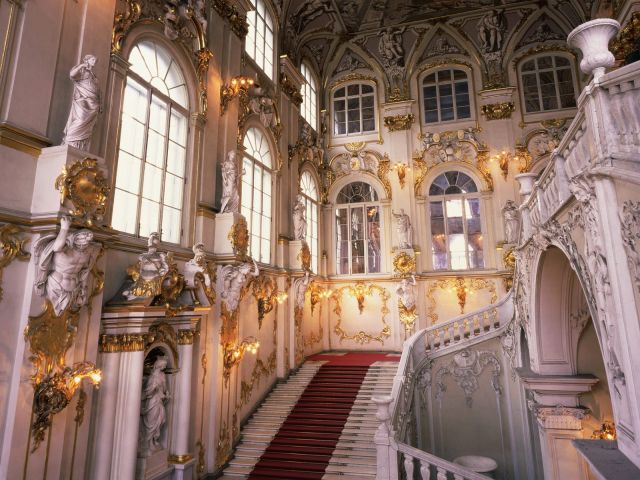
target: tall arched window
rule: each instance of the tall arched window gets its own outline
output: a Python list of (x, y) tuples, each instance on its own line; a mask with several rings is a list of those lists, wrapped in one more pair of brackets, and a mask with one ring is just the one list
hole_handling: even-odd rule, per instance
[(422, 84), (424, 115), (424, 123), (433, 123), (466, 119), (471, 118), (471, 111), (469, 91), (469, 80), (465, 71), (457, 69), (444, 69), (432, 73), (424, 77)]
[(317, 89), (315, 80), (311, 70), (307, 67), (305, 63), (301, 63), (301, 72), (306, 81), (302, 88), (303, 103), (302, 104), (302, 113), (303, 117), (309, 124), (312, 128), (317, 129)]
[(336, 90), (333, 95), (333, 103), (334, 135), (352, 135), (375, 131), (375, 91), (373, 85), (363, 84), (350, 84)]
[(309, 172), (303, 172), (300, 181), (300, 191), (304, 198), (307, 224), (306, 239), (310, 249), (312, 258), (312, 271), (318, 274), (318, 192), (315, 180)]
[(243, 145), (245, 149), (243, 161), (244, 173), (242, 177), (241, 212), (247, 220), (250, 237), (250, 253), (253, 259), (263, 263), (270, 263), (270, 257), (272, 186), (272, 158), (267, 140), (262, 132), (256, 128), (249, 128), (245, 135)]
[(525, 113), (532, 113), (572, 108), (576, 107), (575, 89), (572, 64), (570, 60), (563, 56), (546, 56), (536, 57), (523, 63), (520, 70)]
[(273, 58), (274, 56), (274, 26), (272, 18), (265, 4), (264, 0), (250, 0), (254, 8), (247, 13), (247, 20), (249, 28), (245, 41), (245, 50), (271, 80), (274, 76)]
[(483, 252), (483, 239), (481, 222), (480, 201), (476, 184), (469, 176), (462, 172), (456, 171), (450, 171), (440, 175), (434, 180), (429, 189), (432, 250), (434, 270), (449, 270), (476, 269), (484, 267)]
[(145, 40), (133, 47), (129, 56), (130, 68), (127, 77), (122, 107), (113, 212), (111, 223), (114, 229), (146, 237), (152, 232), (160, 232), (162, 241), (180, 243), (182, 228), (182, 214), (186, 168), (186, 154), (189, 108), (185, 81), (179, 66), (165, 49), (153, 41)]
[(337, 206), (335, 215), (336, 221), (336, 269), (338, 274), (350, 274), (377, 273), (381, 272), (380, 215), (380, 207), (378, 195), (372, 186), (363, 182), (352, 182), (341, 189), (336, 200)]

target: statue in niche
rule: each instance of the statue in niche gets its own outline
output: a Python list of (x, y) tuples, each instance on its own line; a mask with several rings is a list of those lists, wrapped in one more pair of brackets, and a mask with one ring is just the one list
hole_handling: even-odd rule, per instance
[(400, 283), (396, 291), (400, 301), (407, 311), (411, 311), (416, 306), (415, 289), (414, 287), (417, 283), (415, 277), (415, 275), (411, 275), (411, 280), (407, 278), (403, 278)]
[(405, 27), (395, 30), (388, 26), (381, 36), (378, 47), (379, 52), (382, 57), (385, 68), (394, 67), (404, 67), (404, 48), (402, 44), (402, 35), (405, 31)]
[(412, 227), (409, 215), (404, 212), (404, 209), (400, 209), (400, 213), (392, 212), (396, 222), (396, 229), (398, 236), (399, 244), (399, 248), (404, 249), (408, 249), (412, 248), (413, 227)]
[(319, 16), (324, 13), (335, 13), (330, 0), (307, 0), (296, 12), (293, 18), (295, 22), (295, 29), (296, 33), (300, 33), (304, 27), (307, 24)]
[(223, 280), (223, 289), (221, 295), (223, 301), (230, 312), (234, 312), (237, 308), (240, 301), (242, 290), (247, 283), (250, 276), (255, 277), (259, 276), (259, 268), (254, 260), (253, 264), (245, 263), (238, 265), (226, 265), (221, 268), (221, 276)]
[(154, 232), (149, 235), (148, 242), (148, 251), (140, 255), (137, 264), (128, 269), (129, 275), (133, 278), (134, 282), (130, 290), (123, 291), (123, 295), (129, 300), (141, 297), (149, 297), (157, 295), (161, 293), (162, 282), (165, 275), (169, 272), (171, 265), (167, 253), (157, 251), (160, 241), (160, 236), (158, 232)]
[(70, 217), (62, 217), (61, 222), (61, 228), (57, 236), (53, 234), (44, 236), (34, 244), (34, 256), (37, 268), (35, 286), (37, 294), (47, 298), (53, 306), (55, 315), (59, 316), (69, 308), (75, 312), (88, 303), (90, 274), (102, 247), (100, 243), (93, 241), (93, 233), (89, 230), (85, 229), (70, 233), (70, 228), (72, 221)]
[(74, 84), (72, 103), (68, 119), (64, 131), (64, 137), (62, 143), (85, 151), (89, 149), (92, 134), (98, 115), (101, 111), (101, 104), (100, 93), (97, 79), (92, 70), (98, 59), (93, 55), (85, 55), (81, 63), (72, 68), (69, 75)]
[(222, 188), (221, 209), (221, 213), (237, 213), (239, 210), (239, 196), (237, 184), (238, 175), (238, 171), (236, 159), (236, 150), (230, 150), (227, 155), (221, 166), (222, 174)]
[(480, 41), (483, 52), (488, 53), (502, 51), (503, 35), (507, 29), (507, 24), (504, 12), (493, 9), (481, 18), (478, 31)]
[(293, 209), (293, 216), (294, 236), (295, 240), (300, 240), (304, 241), (306, 238), (307, 221), (306, 218), (306, 207), (303, 195), (299, 194), (297, 197), (296, 203)]
[(510, 244), (514, 244), (518, 242), (519, 226), (519, 211), (514, 201), (508, 199), (502, 210), (504, 222), (505, 234), (505, 243)]
[(277, 118), (273, 99), (260, 87), (253, 88), (253, 94), (249, 102), (249, 106), (252, 112), (259, 115), (261, 122), (265, 128), (274, 128), (277, 124)]
[(140, 445), (141, 451), (147, 454), (163, 448), (160, 442), (163, 428), (167, 421), (166, 404), (170, 397), (166, 377), (165, 370), (167, 366), (167, 358), (163, 355), (156, 358), (151, 371), (144, 384), (141, 401), (142, 402), (141, 409), (142, 423), (140, 431)]

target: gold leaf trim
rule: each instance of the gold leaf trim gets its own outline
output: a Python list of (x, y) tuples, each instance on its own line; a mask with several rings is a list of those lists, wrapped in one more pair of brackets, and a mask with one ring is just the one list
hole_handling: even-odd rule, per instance
[[(357, 282), (355, 286), (348, 286), (342, 287), (334, 292), (331, 298), (335, 301), (335, 306), (333, 310), (337, 317), (337, 322), (334, 328), (334, 333), (338, 336), (341, 343), (345, 340), (353, 340), (357, 343), (362, 344), (368, 344), (373, 341), (377, 341), (384, 345), (384, 340), (391, 335), (391, 331), (390, 327), (386, 321), (386, 317), (389, 312), (388, 303), (390, 296), (389, 292), (382, 287), (374, 284), (366, 285), (362, 282)], [(363, 331), (359, 331), (352, 334), (347, 333), (343, 330), (341, 325), (342, 319), (342, 307), (341, 303), (342, 295), (346, 292), (357, 300), (361, 314), (364, 308), (364, 298), (377, 292), (383, 303), (381, 311), (382, 315), (381, 319), (382, 325), (381, 331), (376, 334), (371, 334)]]

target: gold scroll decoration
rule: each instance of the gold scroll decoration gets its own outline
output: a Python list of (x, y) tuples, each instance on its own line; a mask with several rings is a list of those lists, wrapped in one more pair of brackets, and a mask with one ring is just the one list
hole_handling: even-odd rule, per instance
[(430, 321), (432, 325), (438, 323), (438, 316), (436, 312), (436, 302), (434, 295), (436, 290), (450, 291), (456, 294), (460, 310), (460, 314), (464, 314), (467, 298), (467, 294), (472, 291), (477, 291), (485, 289), (490, 291), (490, 303), (493, 304), (497, 301), (497, 293), (495, 283), (491, 279), (455, 277), (457, 278), (440, 279), (432, 283), (427, 290), (427, 298), (429, 302), (427, 317)]
[(412, 256), (405, 252), (401, 252), (395, 256), (393, 261), (394, 273), (398, 275), (409, 275), (416, 271), (416, 258)]
[(482, 113), (486, 117), (488, 121), (496, 120), (509, 119), (515, 110), (515, 104), (512, 102), (502, 102), (504, 103), (489, 104), (483, 105), (481, 109)]
[(105, 213), (106, 203), (110, 190), (107, 180), (98, 165), (98, 159), (86, 158), (77, 161), (70, 166), (64, 166), (62, 172), (55, 181), (55, 188), (60, 191), (60, 205), (64, 204), (64, 200), (68, 200), (73, 204), (73, 208), (69, 212), (75, 219), (88, 226), (101, 222)]
[(303, 269), (304, 270), (310, 271), (311, 267), (311, 262), (312, 258), (310, 249), (306, 241), (304, 241), (300, 250), (297, 256), (297, 258), (300, 262)]
[(388, 116), (384, 117), (384, 125), (388, 128), (390, 132), (409, 130), (414, 121), (414, 114), (407, 114), (405, 115), (398, 115)]
[(388, 176), (391, 169), (391, 162), (388, 156), (385, 155), (378, 163), (378, 168), (376, 174), (378, 178), (382, 183), (386, 194), (388, 199), (392, 199), (392, 192), (391, 183)]
[[(377, 341), (384, 345), (384, 340), (391, 335), (391, 331), (390, 327), (386, 321), (386, 317), (389, 312), (388, 303), (390, 296), (389, 292), (382, 287), (374, 284), (365, 285), (363, 282), (357, 282), (355, 286), (345, 286), (338, 289), (333, 293), (331, 298), (335, 301), (335, 306), (333, 310), (337, 318), (337, 322), (334, 328), (334, 332), (339, 338), (340, 342), (347, 340), (353, 340), (360, 344), (367, 344), (373, 341)], [(364, 306), (364, 301), (365, 297), (371, 296), (376, 292), (382, 301), (381, 317), (382, 327), (381, 331), (376, 334), (372, 334), (362, 331), (351, 334), (344, 331), (341, 326), (342, 320), (342, 297), (345, 292), (358, 300), (358, 307), (362, 313)]]
[(243, 217), (239, 217), (232, 227), (228, 234), (228, 239), (231, 243), (234, 253), (240, 260), (244, 260), (247, 256), (249, 241), (249, 234), (246, 219)]
[(2, 281), (4, 268), (6, 267), (15, 259), (22, 261), (27, 261), (30, 257), (30, 253), (24, 251), (24, 246), (29, 239), (21, 239), (19, 236), (23, 230), (19, 226), (11, 224), (0, 225), (0, 302), (3, 296)]

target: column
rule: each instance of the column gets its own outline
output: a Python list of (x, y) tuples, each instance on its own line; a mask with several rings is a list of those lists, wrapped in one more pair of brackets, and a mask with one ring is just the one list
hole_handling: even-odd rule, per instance
[(117, 347), (117, 343), (111, 342), (117, 336), (111, 335), (102, 335), (100, 342), (101, 355), (99, 367), (102, 371), (102, 379), (95, 416), (97, 420), (93, 440), (93, 458), (91, 466), (91, 477), (95, 480), (108, 480), (110, 471), (114, 436), (116, 407), (118, 398), (118, 388), (120, 357), (120, 351)]
[(184, 463), (193, 457), (189, 452), (188, 443), (189, 436), (191, 384), (193, 352), (193, 345), (194, 331), (189, 329), (180, 329), (178, 335), (179, 373), (178, 371), (176, 378), (174, 398), (173, 431), (173, 436), (171, 444), (171, 454), (168, 460), (173, 463)]
[(124, 479), (131, 479), (135, 477), (138, 446), (138, 438), (144, 359), (144, 340), (142, 334), (127, 335), (128, 341), (123, 346), (118, 377), (120, 388), (115, 415), (115, 430), (111, 469), (111, 478)]

